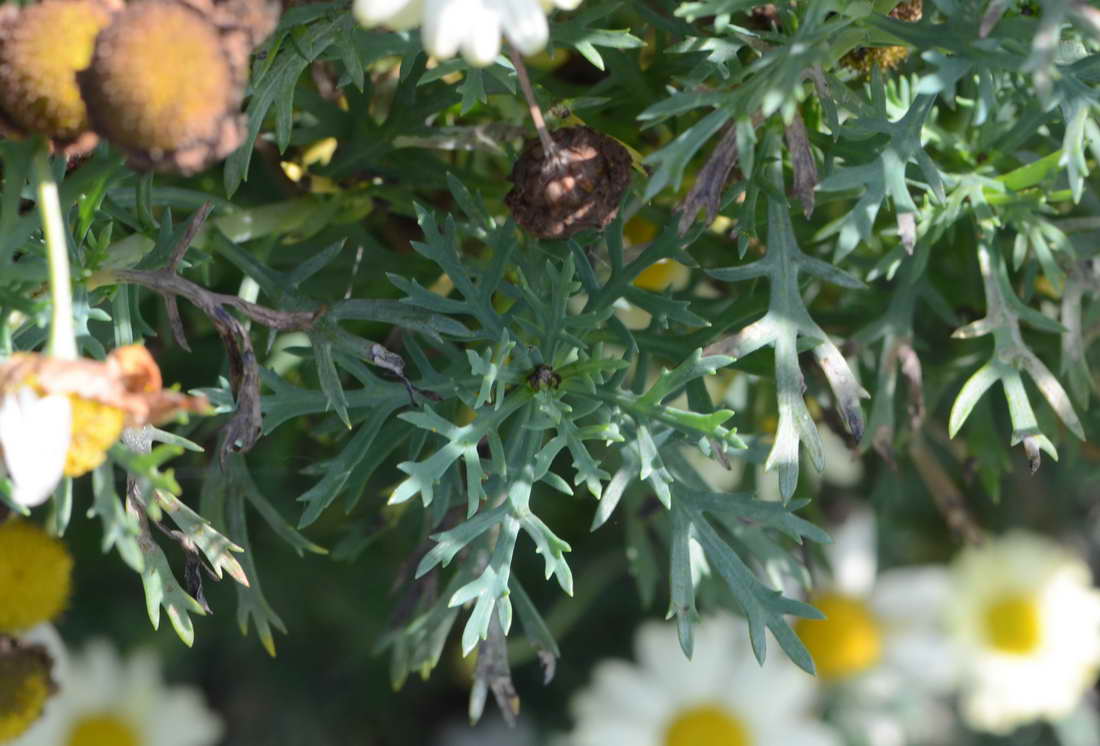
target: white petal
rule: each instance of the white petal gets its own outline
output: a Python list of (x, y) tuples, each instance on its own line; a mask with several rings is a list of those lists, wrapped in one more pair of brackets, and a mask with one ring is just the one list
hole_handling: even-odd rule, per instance
[(40, 504), (47, 499), (61, 479), (71, 434), (71, 406), (68, 397), (61, 395), (40, 396), (31, 388), (24, 386), (0, 398), (0, 444), (3, 448), (4, 464), (13, 483), (13, 501), (28, 507)]
[(429, 53), (440, 59), (452, 58), (457, 52), (470, 31), (472, 20), (480, 3), (476, 0), (426, 0), (422, 37), (424, 47)]
[(415, 4), (409, 0), (355, 0), (352, 11), (355, 18), (362, 26), (369, 27), (384, 24), (389, 25), (390, 20), (406, 12), (409, 6)]
[(827, 426), (819, 426), (818, 430), (821, 436), (825, 463), (821, 476), (825, 482), (843, 488), (849, 488), (854, 487), (860, 483), (864, 474), (863, 463), (858, 452), (849, 448), (843, 439)]
[(470, 64), (479, 67), (487, 66), (495, 60), (500, 51), (501, 17), (490, 0), (483, 0), (475, 4), (476, 8), (470, 22), (466, 35), (461, 44), (463, 55)]
[(868, 595), (874, 585), (877, 566), (876, 545), (876, 526), (874, 517), (870, 510), (858, 509), (848, 516), (847, 520), (833, 531), (833, 543), (827, 549), (834, 573), (834, 582), (837, 588), (844, 593), (852, 596), (861, 597)]
[(548, 26), (544, 13), (535, 0), (498, 0), (504, 29), (509, 41), (524, 55), (535, 54), (544, 48), (548, 39)]

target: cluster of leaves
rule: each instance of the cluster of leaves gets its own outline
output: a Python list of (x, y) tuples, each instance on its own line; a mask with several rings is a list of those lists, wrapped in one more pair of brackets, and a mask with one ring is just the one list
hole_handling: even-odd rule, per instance
[[(1096, 16), (1084, 3), (928, 2), (918, 23), (888, 18), (893, 2), (777, 3), (763, 13), (747, 0), (589, 2), (552, 25), (552, 43), (569, 62), (533, 74), (541, 103), (571, 110), (640, 151), (645, 169), (607, 231), (542, 243), (522, 235), (504, 212), (502, 182), (525, 129), (513, 65), (503, 57), (485, 70), (450, 61), (429, 65), (415, 34), (360, 30), (340, 4), (292, 7), (253, 65), (247, 142), (222, 167), (222, 180), (134, 175), (105, 147), (63, 176), (61, 187), (79, 279), (77, 322), (86, 354), (102, 356), (106, 338), (220, 337), (227, 376), (203, 391), (230, 419), (192, 424), (191, 440), (218, 443), (205, 467), (198, 514), (179, 500), (180, 484), (158, 467), (187, 440), (141, 455), (119, 447), (111, 460), (136, 476), (124, 508), (109, 464), (95, 473), (92, 507), (104, 523), (104, 542), (142, 575), (154, 625), (162, 605), (185, 642), (194, 634), (188, 614), (204, 610), (194, 561), (239, 579), (239, 620), (254, 623), (269, 652), (282, 622), (262, 593), (248, 535), (247, 504), (299, 553), (326, 551), (300, 532), (333, 538), (335, 559), (366, 561), (380, 536), (401, 536), (409, 554), (393, 570), (404, 592), (381, 648), (391, 650), (394, 682), (432, 670), (459, 619), (463, 653), (480, 647), (477, 691), (511, 702), (504, 643), (515, 614), (548, 668), (559, 653), (552, 630), (515, 570), (528, 536), (545, 572), (568, 596), (592, 559), (576, 556), (549, 515), (578, 514), (621, 542), (644, 601), (666, 597), (689, 655), (699, 596), (744, 614), (758, 658), (765, 655), (765, 629), (803, 669), (814, 665), (786, 619), (818, 612), (778, 589), (808, 579), (798, 543), (828, 541), (823, 530), (794, 514), (807, 504), (814, 482), (799, 476), (802, 450), (817, 472), (826, 466), (819, 428), (831, 424), (938, 495), (958, 493), (974, 462), (983, 490), (994, 500), (1013, 461), (1003, 444), (1021, 444), (1031, 465), (1100, 432), (1097, 416), (1079, 418), (1098, 391), (1094, 373), (1099, 305), (1095, 165), (1100, 149)], [(39, 346), (43, 338), (45, 266), (34, 214), (20, 209), (28, 190), (28, 146), (4, 142), (0, 226), (1, 351)], [(252, 474), (268, 437), (281, 427), (317, 459), (304, 470), (313, 482), (268, 501)], [(885, 44), (911, 47), (908, 63), (865, 77), (838, 64), (852, 48)], [(183, 591), (147, 526), (169, 514), (190, 567)], [(638, 276), (665, 259), (689, 266), (692, 279), (684, 290), (646, 290)], [(716, 402), (706, 385), (724, 368), (744, 384), (737, 414)], [(196, 232), (172, 219), (213, 202), (215, 216)], [(742, 492), (717, 491), (710, 472), (744, 473)], [(54, 527), (62, 532), (74, 499), (67, 484), (56, 498)], [(764, 471), (778, 473), (778, 501), (754, 496)], [(648, 327), (629, 329), (619, 312), (632, 307), (649, 313)], [(957, 500), (945, 518), (964, 534), (972, 519)], [(160, 322), (147, 323), (153, 293), (171, 299)], [(256, 352), (248, 323), (270, 326), (266, 347)], [(1003, 413), (986, 393), (999, 380), (1009, 407)], [(191, 300), (203, 313), (182, 318), (175, 297)], [(210, 384), (222, 368), (194, 372)], [(666, 226), (632, 239), (638, 226)], [(297, 528), (284, 518), (299, 503)], [(310, 155), (326, 142), (331, 159)]]

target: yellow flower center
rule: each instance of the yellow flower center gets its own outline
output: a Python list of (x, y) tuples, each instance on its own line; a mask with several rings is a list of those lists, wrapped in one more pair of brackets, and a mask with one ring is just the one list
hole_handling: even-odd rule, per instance
[(986, 608), (984, 617), (986, 637), (989, 645), (1000, 652), (1018, 655), (1025, 655), (1034, 651), (1040, 644), (1042, 633), (1042, 626), (1039, 606), (1035, 598), (1024, 595), (1007, 595), (998, 599)]
[(24, 649), (16, 649), (0, 653), (0, 743), (6, 743), (24, 733), (40, 716), (45, 703), (51, 694), (49, 658)]
[(752, 746), (752, 740), (748, 729), (744, 723), (726, 709), (717, 705), (703, 705), (680, 711), (667, 727), (664, 735), (663, 746)]
[(72, 432), (70, 445), (64, 468), (64, 475), (71, 477), (80, 476), (96, 468), (106, 459), (106, 452), (119, 438), (124, 427), (125, 416), (123, 411), (115, 407), (91, 400), (70, 395), (72, 407)]
[(106, 712), (92, 714), (79, 719), (72, 726), (68, 738), (65, 742), (65, 746), (139, 746), (140, 738), (132, 725), (113, 713)]
[(823, 620), (800, 619), (795, 626), (795, 631), (812, 655), (819, 675), (826, 679), (839, 679), (865, 671), (877, 663), (881, 656), (882, 633), (878, 622), (866, 604), (858, 599), (835, 593), (827, 593), (815, 599), (813, 603), (827, 618)]
[(64, 544), (32, 523), (17, 520), (0, 525), (0, 633), (15, 634), (53, 618), (63, 610), (70, 592), (72, 559)]
[(689, 269), (682, 264), (672, 259), (661, 259), (644, 270), (636, 277), (633, 283), (638, 288), (655, 292), (663, 292), (679, 280), (687, 276)]
[(98, 3), (78, 0), (60, 0), (26, 6), (10, 33), (5, 48), (0, 51), (11, 89), (0, 95), (5, 101), (7, 115), (23, 128), (65, 138), (73, 137), (87, 127), (87, 116), (74, 73), (88, 66), (92, 56), (96, 35), (110, 21), (110, 13)]

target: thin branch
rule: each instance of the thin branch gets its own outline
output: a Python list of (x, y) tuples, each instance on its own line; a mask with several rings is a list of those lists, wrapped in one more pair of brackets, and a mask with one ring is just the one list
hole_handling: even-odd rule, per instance
[(231, 384), (236, 398), (237, 408), (226, 429), (226, 436), (220, 457), (223, 468), (227, 452), (251, 450), (262, 431), (259, 367), (249, 333), (242, 323), (225, 310), (226, 306), (234, 308), (247, 317), (270, 328), (282, 331), (310, 329), (326, 309), (323, 305), (314, 311), (281, 311), (247, 301), (237, 296), (210, 291), (176, 274), (178, 265), (210, 212), (210, 206), (208, 202), (194, 213), (182, 237), (174, 248), (166, 266), (156, 270), (117, 269), (107, 272), (106, 282), (136, 284), (159, 293), (165, 301), (174, 338), (185, 349), (189, 349), (176, 302), (177, 297), (186, 298), (209, 318), (221, 338), (229, 356)]
[(543, 147), (546, 160), (557, 159), (558, 149), (550, 135), (540, 107), (534, 94), (526, 68), (521, 55), (514, 47), (509, 46), (509, 54), (515, 68), (522, 89), (529, 106), (529, 112)]

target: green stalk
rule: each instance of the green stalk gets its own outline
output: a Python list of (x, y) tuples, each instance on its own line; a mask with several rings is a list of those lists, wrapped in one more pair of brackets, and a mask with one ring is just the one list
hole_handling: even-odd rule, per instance
[(49, 271), (49, 287), (52, 304), (51, 327), (46, 351), (48, 355), (63, 359), (74, 359), (78, 357), (73, 321), (73, 307), (67, 237), (57, 186), (49, 162), (48, 146), (43, 142), (36, 151), (33, 160), (34, 173), (37, 184), (37, 200), (46, 242)]

